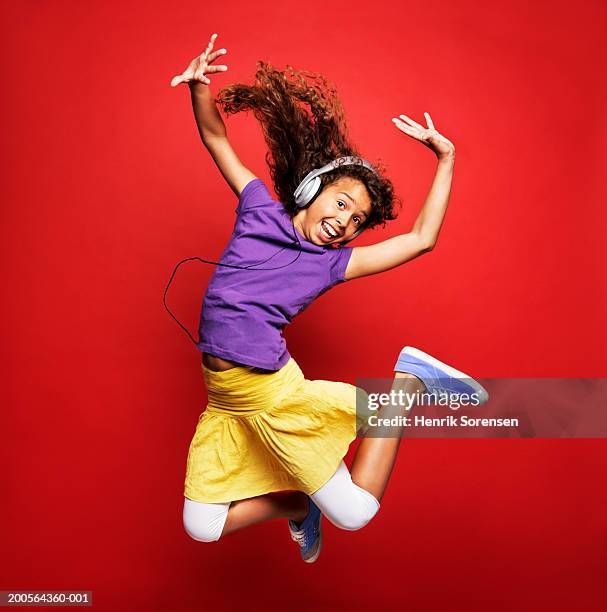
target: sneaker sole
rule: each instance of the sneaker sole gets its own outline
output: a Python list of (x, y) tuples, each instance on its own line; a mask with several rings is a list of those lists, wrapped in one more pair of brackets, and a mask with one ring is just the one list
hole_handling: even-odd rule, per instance
[(442, 362), (428, 354), (413, 347), (405, 346), (401, 352), (412, 356), (427, 362), (449, 374), (451, 377), (461, 379), (467, 379), (478, 395), (481, 405), (487, 402), (489, 398), (489, 394), (484, 387), (470, 376)]

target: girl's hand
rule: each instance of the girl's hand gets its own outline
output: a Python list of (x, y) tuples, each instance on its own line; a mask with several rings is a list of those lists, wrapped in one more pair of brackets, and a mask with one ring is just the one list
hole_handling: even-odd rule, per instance
[(212, 35), (206, 50), (201, 55), (194, 58), (184, 72), (180, 75), (174, 77), (171, 82), (171, 86), (174, 87), (181, 83), (187, 83), (191, 81), (199, 81), (206, 84), (210, 84), (210, 80), (204, 75), (220, 71), (227, 71), (228, 67), (225, 65), (219, 65), (211, 66), (210, 64), (220, 55), (227, 53), (227, 49), (221, 49), (211, 53), (217, 34)]
[(431, 149), (437, 156), (440, 159), (447, 157), (453, 157), (455, 154), (455, 148), (452, 142), (447, 139), (436, 130), (429, 114), (424, 111), (428, 127), (429, 128), (425, 128), (405, 115), (400, 115), (400, 118), (393, 118), (392, 120), (396, 127), (408, 135), (418, 140)]

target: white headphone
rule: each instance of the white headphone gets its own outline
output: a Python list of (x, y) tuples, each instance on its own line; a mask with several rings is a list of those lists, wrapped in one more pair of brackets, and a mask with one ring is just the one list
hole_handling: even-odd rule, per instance
[[(320, 175), (331, 171), (343, 165), (362, 165), (377, 174), (376, 170), (372, 166), (369, 162), (359, 157), (345, 156), (336, 159), (324, 166), (313, 170), (306, 175), (294, 192), (295, 199), (295, 203), (298, 208), (304, 208), (310, 203), (317, 194), (321, 186), (321, 182)], [(342, 244), (354, 239), (365, 229), (363, 227), (355, 232), (351, 238), (341, 243)]]

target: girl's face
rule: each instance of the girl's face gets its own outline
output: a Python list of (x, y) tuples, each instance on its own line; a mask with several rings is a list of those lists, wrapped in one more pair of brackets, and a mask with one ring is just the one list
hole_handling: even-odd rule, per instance
[(352, 237), (365, 223), (371, 213), (371, 201), (364, 185), (361, 181), (348, 177), (343, 177), (335, 182), (325, 187), (310, 206), (298, 212), (293, 218), (294, 225), (307, 240), (318, 245), (325, 245), (339, 243)]

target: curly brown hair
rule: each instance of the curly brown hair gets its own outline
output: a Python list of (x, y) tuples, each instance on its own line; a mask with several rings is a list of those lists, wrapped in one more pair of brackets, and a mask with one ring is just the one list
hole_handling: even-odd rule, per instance
[[(254, 85), (237, 83), (221, 88), (215, 100), (227, 115), (252, 110), (262, 127), (264, 136), (269, 148), (266, 159), (277, 195), (292, 217), (300, 209), (295, 205), (294, 191), (302, 180), (312, 169), (321, 167), (341, 156), (362, 156), (349, 140), (343, 107), (334, 86), (318, 73), (295, 69), (287, 64), (286, 70), (277, 70), (268, 62), (258, 60)], [(394, 194), (392, 182), (383, 175), (386, 165), (379, 159), (371, 163), (377, 174), (361, 165), (344, 165), (320, 176), (321, 190), (345, 176), (360, 180), (366, 188), (372, 203), (372, 212), (364, 227), (371, 228), (396, 218), (395, 203), (403, 204)]]

